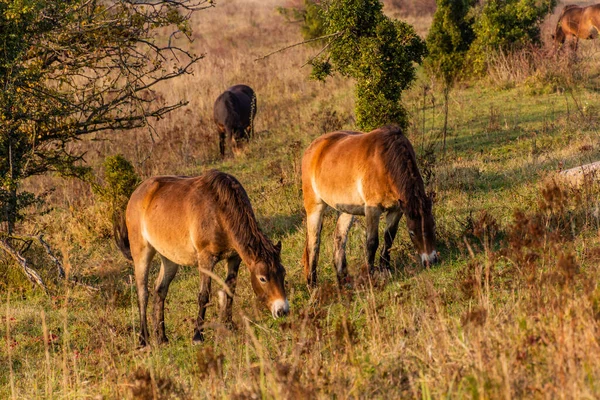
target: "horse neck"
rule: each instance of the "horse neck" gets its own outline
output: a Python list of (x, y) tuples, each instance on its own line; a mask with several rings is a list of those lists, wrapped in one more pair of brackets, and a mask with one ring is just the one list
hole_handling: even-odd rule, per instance
[(425, 197), (424, 189), (422, 193), (416, 193), (412, 190), (407, 193), (403, 193), (406, 195), (402, 198), (405, 204), (405, 212), (409, 218), (421, 218), (425, 217), (425, 209), (424, 205), (425, 201), (424, 195)]
[(233, 247), (240, 256), (243, 262), (250, 267), (260, 261), (267, 261), (270, 253), (268, 240), (260, 230), (255, 220), (249, 216), (240, 221), (236, 221), (237, 226), (234, 226), (234, 221), (231, 219), (226, 219), (231, 240)]

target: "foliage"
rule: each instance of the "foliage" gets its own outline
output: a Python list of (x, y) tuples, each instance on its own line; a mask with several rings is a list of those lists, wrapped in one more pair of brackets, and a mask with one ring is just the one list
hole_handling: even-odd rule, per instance
[[(137, 5), (125, 0), (102, 2), (81, 0), (53, 1), (44, 0), (16, 1), (0, 1), (0, 40), (3, 44), (3, 51), (0, 55), (0, 152), (0, 221), (6, 224), (8, 233), (12, 231), (24, 208), (33, 201), (34, 196), (19, 191), (20, 183), (28, 177), (53, 172), (66, 176), (82, 176), (87, 170), (81, 166), (82, 154), (69, 144), (86, 134), (107, 130), (129, 129), (147, 125), (150, 117), (158, 118), (185, 103), (165, 104), (158, 101), (153, 89), (157, 83), (186, 73), (199, 58), (169, 43), (161, 43), (153, 37), (155, 29), (164, 26), (188, 35), (189, 12), (200, 7), (203, 1), (162, 1)], [(167, 67), (175, 59), (181, 60)]]
[(474, 34), (471, 22), (467, 17), (469, 11), (473, 4), (473, 0), (438, 0), (435, 15), (427, 39), (428, 56), (425, 61), (425, 66), (429, 73), (444, 81), (445, 85), (451, 85), (463, 69), (466, 54), (474, 38)]
[(103, 201), (107, 202), (111, 207), (113, 212), (116, 210), (123, 209), (135, 189), (141, 180), (139, 176), (136, 172), (132, 164), (121, 154), (106, 157), (103, 166), (105, 178), (105, 184), (99, 187), (95, 187), (95, 191)]
[(472, 63), (473, 73), (480, 74), (486, 71), (489, 53), (500, 50), (511, 51), (519, 49), (532, 44), (536, 45), (540, 43), (540, 26), (546, 16), (552, 12), (557, 4), (557, 0), (488, 0), (478, 11), (473, 27), (476, 38), (471, 47), (469, 57)]
[(324, 79), (336, 72), (356, 79), (356, 113), (358, 126), (366, 131), (390, 123), (407, 124), (406, 111), (400, 102), (402, 91), (408, 88), (415, 77), (414, 63), (420, 62), (426, 51), (425, 44), (410, 25), (400, 21), (391, 19), (383, 14), (381, 1), (375, 0), (352, 0), (348, 1), (332, 0), (322, 5), (322, 14), (325, 25), (325, 35), (327, 42), (323, 50), (324, 54), (310, 61), (313, 67), (312, 78)]
[(319, 0), (304, 0), (302, 7), (295, 8), (293, 7), (288, 8), (282, 7), (277, 8), (278, 12), (284, 16), (289, 21), (301, 21), (301, 32), (304, 39), (309, 40), (318, 38), (325, 35), (324, 20), (322, 14), (322, 9)]
[(205, 0), (161, 0), (152, 2), (68, 0), (62, 1), (38, 0), (0, 0), (0, 42), (4, 48), (0, 55), (0, 206), (0, 223), (4, 226), (0, 248), (16, 261), (31, 280), (44, 287), (41, 279), (16, 248), (15, 224), (22, 219), (26, 208), (41, 201), (40, 197), (20, 189), (24, 179), (48, 173), (56, 173), (62, 176), (84, 177), (90, 171), (83, 163), (82, 149), (71, 144), (89, 133), (130, 129), (149, 125), (149, 118), (158, 118), (187, 103), (181, 101), (167, 105), (153, 90), (158, 83), (188, 73), (199, 57), (177, 46), (177, 37), (173, 36), (167, 41), (155, 37), (156, 28), (165, 28), (189, 37), (188, 21), (192, 12), (210, 3)]

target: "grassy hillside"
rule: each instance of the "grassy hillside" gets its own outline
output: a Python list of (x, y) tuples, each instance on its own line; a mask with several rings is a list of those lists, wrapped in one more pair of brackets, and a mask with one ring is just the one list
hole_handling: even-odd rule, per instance
[[(441, 151), (442, 96), (424, 75), (404, 97), (413, 122), (407, 133), (419, 155), (422, 172), (428, 171), (428, 188), (436, 192), (435, 211), (441, 265), (425, 270), (418, 264), (403, 221), (392, 252), (393, 275), (368, 278), (362, 270), (365, 241), (364, 222), (358, 217), (348, 243), (349, 271), (357, 278), (355, 288), (338, 291), (331, 262), (335, 214), (329, 211), (324, 224), (318, 289), (312, 292), (305, 287), (301, 262), (304, 233), (299, 161), (304, 148), (317, 136), (332, 129), (353, 129), (353, 85), (339, 78), (323, 83), (309, 81), (306, 60), (319, 49), (300, 46), (259, 61), (254, 59), (301, 39), (296, 25), (287, 23), (274, 9), (283, 2), (275, 0), (250, 1), (234, 0), (195, 15), (193, 49), (206, 55), (193, 74), (161, 89), (166, 100), (186, 98), (190, 105), (155, 123), (155, 130), (107, 134), (79, 144), (87, 149), (86, 161), (99, 172), (103, 157), (123, 152), (144, 178), (158, 174), (198, 174), (213, 167), (235, 175), (247, 190), (263, 230), (275, 241), (282, 240), (291, 315), (276, 322), (254, 298), (247, 270), (242, 266), (234, 303), (234, 332), (219, 325), (214, 302), (209, 306), (207, 340), (202, 346), (191, 346), (199, 281), (195, 267), (183, 267), (171, 286), (165, 314), (169, 345), (137, 350), (138, 315), (132, 267), (113, 245), (108, 211), (84, 183), (47, 177), (28, 182), (29, 188), (39, 192), (55, 188), (49, 199), (52, 209), (26, 226), (27, 231), (47, 231), (47, 240), (59, 250), (70, 275), (93, 287), (53, 285), (51, 297), (32, 289), (14, 272), (1, 263), (0, 360), (0, 398), (376, 398), (438, 398), (442, 397), (505, 398), (595, 398), (600, 396), (600, 287), (600, 222), (598, 188), (593, 184), (577, 190), (551, 183), (556, 171), (599, 159), (600, 70), (595, 43), (583, 43), (578, 61), (549, 57), (540, 59), (538, 72), (517, 74), (517, 60), (499, 61), (488, 79), (463, 83), (451, 95), (447, 153)], [(221, 91), (235, 83), (247, 83), (258, 92), (257, 136), (238, 157), (219, 160), (211, 104)], [(51, 281), (51, 263), (33, 249), (29, 253)], [(426, 31), (427, 16), (411, 16), (420, 34)], [(387, 12), (404, 15), (389, 2)], [(217, 266), (217, 273), (225, 275), (224, 265)]]

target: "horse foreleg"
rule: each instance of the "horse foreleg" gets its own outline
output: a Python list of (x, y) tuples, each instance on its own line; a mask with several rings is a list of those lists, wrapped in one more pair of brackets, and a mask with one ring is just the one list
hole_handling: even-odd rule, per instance
[(200, 272), (200, 282), (201, 280), (200, 291), (198, 297), (199, 312), (194, 331), (193, 343), (196, 344), (204, 341), (204, 334), (203, 330), (204, 326), (206, 308), (209, 301), (211, 282), (211, 277), (203, 272), (202, 269), (212, 272), (217, 261), (216, 257), (206, 254), (202, 254), (198, 256), (198, 265)]
[(384, 234), (384, 246), (381, 253), (380, 260), (380, 269), (390, 269), (390, 251), (398, 229), (398, 225), (402, 215), (402, 211), (391, 211), (386, 214), (386, 226)]
[[(218, 294), (220, 307), (220, 316), (221, 322), (229, 328), (233, 328), (232, 313), (232, 309), (233, 297), (228, 294), (223, 290), (219, 290)], [(241, 261), (241, 258), (237, 254), (227, 259), (228, 269), (228, 274), (225, 281), (232, 295), (235, 293), (238, 272)]]
[(224, 158), (225, 156), (225, 143), (226, 135), (225, 131), (219, 130), (219, 148), (221, 157)]
[(316, 271), (319, 257), (320, 240), (320, 236), (322, 228), (322, 220), (325, 207), (325, 203), (317, 203), (319, 204), (314, 204), (310, 207), (305, 207), (307, 214), (307, 227), (305, 248), (303, 258), (305, 278), (309, 287), (315, 287), (317, 283), (317, 275)]
[(140, 320), (140, 332), (139, 341), (141, 347), (146, 346), (149, 342), (149, 333), (147, 323), (148, 286), (147, 288), (148, 274), (151, 261), (155, 254), (155, 250), (147, 244), (141, 248), (137, 249), (132, 248), (132, 254), (134, 261), (134, 271), (138, 300), (138, 304)]
[(338, 218), (334, 235), (334, 264), (336, 271), (339, 284), (343, 284), (348, 274), (347, 270), (346, 253), (346, 245), (349, 231), (353, 221), (353, 215), (345, 213), (341, 213)]
[(179, 266), (161, 255), (161, 266), (159, 274), (156, 280), (155, 289), (154, 320), (154, 324), (156, 336), (159, 343), (164, 343), (168, 342), (166, 334), (164, 318), (164, 306), (170, 283), (176, 275)]
[(380, 209), (376, 207), (367, 207), (365, 208), (366, 226), (367, 235), (366, 246), (367, 263), (370, 274), (374, 271), (374, 262), (379, 242), (378, 237), (378, 230), (379, 220), (381, 213)]

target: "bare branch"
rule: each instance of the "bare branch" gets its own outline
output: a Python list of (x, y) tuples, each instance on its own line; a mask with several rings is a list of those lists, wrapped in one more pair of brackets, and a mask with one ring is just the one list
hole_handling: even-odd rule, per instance
[(38, 273), (29, 266), (27, 261), (9, 242), (5, 237), (0, 240), (0, 249), (4, 250), (8, 254), (20, 265), (26, 277), (33, 283), (39, 286), (47, 293), (48, 291), (47, 287)]
[(340, 36), (343, 32), (339, 31), (332, 34), (325, 35), (320, 37), (311, 39), (284, 47), (272, 52), (258, 58), (253, 61), (257, 61), (265, 59), (275, 54), (282, 52), (291, 48), (295, 47), (312, 42), (325, 39), (328, 38), (336, 37)]

